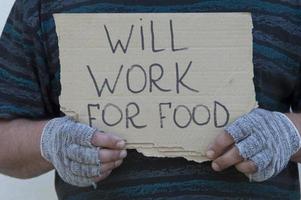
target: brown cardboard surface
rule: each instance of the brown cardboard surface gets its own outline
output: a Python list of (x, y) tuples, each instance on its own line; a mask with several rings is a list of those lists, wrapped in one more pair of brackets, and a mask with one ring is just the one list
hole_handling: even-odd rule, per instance
[(228, 124), (244, 113), (249, 111), (256, 106), (254, 87), (252, 81), (253, 75), (252, 52), (252, 20), (250, 13), (136, 13), (134, 14), (55, 14), (55, 20), (60, 52), (62, 92), (60, 98), (60, 103), (67, 113), (82, 122), (98, 128), (105, 132), (113, 133), (127, 140), (128, 148), (134, 148), (147, 156), (170, 157), (182, 157), (199, 162), (206, 160), (203, 156), (208, 145), (224, 128)]

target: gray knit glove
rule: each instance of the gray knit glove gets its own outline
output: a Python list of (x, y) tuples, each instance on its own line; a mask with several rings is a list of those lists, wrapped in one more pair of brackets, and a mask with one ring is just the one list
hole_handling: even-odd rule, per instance
[(251, 112), (241, 117), (232, 124), (226, 128), (226, 131), (234, 138), (235, 144), (239, 151), (241, 156), (245, 159), (253, 161), (257, 167), (257, 172), (251, 175), (250, 174), (250, 179), (256, 181), (263, 181), (280, 173), (287, 165), (292, 155), (300, 149), (301, 145), (301, 139), (297, 129), (287, 116), (278, 112), (272, 112), (262, 109), (257, 108), (252, 110)]
[(69, 117), (64, 117), (60, 118), (56, 118), (49, 121), (44, 128), (41, 138), (41, 154), (46, 160), (52, 163), (62, 179), (66, 182), (75, 186), (84, 187), (94, 185), (93, 177), (100, 176), (100, 165), (98, 149), (91, 144), (92, 138), (97, 129), (95, 129), (83, 124), (75, 122)]

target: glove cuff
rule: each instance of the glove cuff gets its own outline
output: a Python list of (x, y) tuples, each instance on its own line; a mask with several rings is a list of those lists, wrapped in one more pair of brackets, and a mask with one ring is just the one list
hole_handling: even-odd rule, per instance
[(286, 125), (288, 126), (290, 133), (293, 133), (290, 135), (290, 139), (291, 143), (290, 143), (292, 151), (292, 155), (296, 153), (301, 147), (301, 138), (300, 134), (298, 130), (294, 124), (285, 114), (278, 112), (273, 112), (275, 113), (279, 114), (277, 115), (283, 120), (281, 121), (287, 122)]
[(55, 118), (47, 122), (47, 123), (44, 127), (41, 136), (40, 144), (40, 148), (41, 156), (45, 159), (50, 162), (52, 162), (52, 155), (55, 150), (53, 149), (54, 145), (52, 145), (55, 139), (55, 135), (54, 133), (55, 129), (58, 129), (68, 121), (72, 120), (71, 118), (66, 116), (67, 117)]

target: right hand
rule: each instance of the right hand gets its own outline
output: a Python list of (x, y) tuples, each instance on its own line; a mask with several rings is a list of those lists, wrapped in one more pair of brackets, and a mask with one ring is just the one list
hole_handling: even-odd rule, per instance
[(259, 182), (264, 181), (279, 174), (287, 165), (292, 155), (301, 149), (301, 138), (298, 129), (288, 116), (279, 112), (273, 112), (259, 108), (257, 108), (239, 118), (227, 127), (224, 132), (217, 136), (215, 140), (208, 150), (207, 157), (213, 160), (212, 167), (215, 171), (221, 171), (231, 166), (235, 166), (239, 171), (247, 175), (251, 181), (255, 181)]
[(83, 124), (75, 122), (69, 117), (64, 117), (60, 118), (51, 119), (45, 126), (41, 138), (41, 154), (46, 160), (52, 163), (60, 176), (65, 182), (75, 186), (84, 187), (94, 185), (94, 183), (103, 180), (111, 174), (112, 170), (121, 165), (123, 160), (127, 154), (125, 148), (125, 141), (115, 135), (101, 133), (95, 129)]

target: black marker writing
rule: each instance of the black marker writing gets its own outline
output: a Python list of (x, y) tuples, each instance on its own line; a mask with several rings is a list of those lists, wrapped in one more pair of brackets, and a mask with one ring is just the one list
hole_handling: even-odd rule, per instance
[(118, 39), (114, 47), (110, 34), (110, 33), (106, 25), (104, 25), (104, 27), (108, 41), (109, 41), (110, 47), (113, 53), (114, 53), (114, 55), (117, 50), (119, 45), (122, 50), (124, 54), (126, 54), (130, 43), (130, 41), (132, 37), (134, 26), (134, 25), (131, 26), (127, 41), (125, 47), (122, 43), (120, 39)]
[[(128, 104), (126, 110), (126, 128), (129, 128), (131, 122), (132, 126), (138, 129), (141, 129), (147, 127), (147, 125), (138, 125), (134, 122), (134, 118), (138, 116), (140, 113), (140, 109), (137, 103), (132, 102)], [(130, 111), (131, 108), (135, 109), (135, 113), (131, 114)]]
[(181, 85), (189, 90), (190, 90), (197, 93), (198, 91), (199, 93), (199, 91), (190, 87), (186, 84), (183, 81), (183, 80), (187, 74), (190, 68), (191, 68), (192, 62), (191, 60), (187, 67), (185, 71), (181, 76), (179, 70), (179, 65), (176, 61), (176, 90), (178, 95), (180, 92), (180, 85)]
[(110, 86), (109, 81), (106, 77), (100, 89), (99, 88), (98, 84), (94, 75), (89, 65), (85, 66), (87, 67), (89, 74), (92, 79), (93, 83), (97, 93), (98, 97), (101, 97), (103, 91), (105, 87), (108, 89), (111, 94), (113, 94), (114, 93), (119, 79), (123, 68), (123, 66), (122, 64), (119, 70), (118, 74), (114, 82), (113, 87)]

